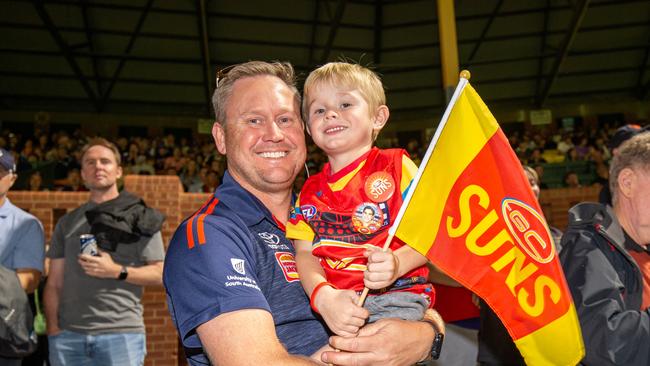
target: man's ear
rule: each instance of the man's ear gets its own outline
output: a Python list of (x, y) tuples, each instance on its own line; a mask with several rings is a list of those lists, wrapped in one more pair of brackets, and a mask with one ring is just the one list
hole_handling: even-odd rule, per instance
[(220, 154), (226, 155), (226, 143), (225, 132), (224, 128), (220, 122), (215, 121), (212, 128), (212, 134), (216, 147)]
[(123, 178), (122, 177), (123, 173), (123, 169), (122, 166), (118, 166), (117, 169), (117, 179)]
[(13, 185), (17, 179), (18, 175), (12, 172), (13, 173), (10, 173), (11, 176), (9, 186), (8, 188), (10, 189)]
[(373, 130), (378, 131), (382, 129), (388, 121), (390, 113), (388, 107), (385, 105), (381, 105), (376, 109), (373, 124)]
[(620, 172), (617, 179), (618, 181), (618, 188), (621, 194), (627, 198), (631, 196), (634, 184), (637, 178), (636, 173), (632, 169), (628, 168), (623, 168)]

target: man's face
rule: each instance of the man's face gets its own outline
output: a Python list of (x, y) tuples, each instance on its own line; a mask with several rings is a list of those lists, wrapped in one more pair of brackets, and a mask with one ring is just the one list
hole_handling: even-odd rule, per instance
[(265, 193), (282, 192), (290, 190), (296, 176), (305, 162), (306, 150), (303, 126), (294, 92), (279, 78), (265, 75), (240, 79), (235, 82), (226, 107), (226, 121), (219, 121), (225, 124), (214, 123), (213, 134), (218, 151), (226, 156), (229, 173), (245, 188), (250, 191)]
[(100, 145), (96, 145), (87, 150), (82, 159), (81, 175), (85, 183), (89, 190), (103, 190), (108, 189), (115, 185), (117, 180), (122, 176), (122, 168), (117, 165), (116, 158), (112, 151), (108, 148)]
[[(646, 167), (646, 169), (636, 168), (631, 169), (633, 174), (630, 181), (628, 197), (630, 201), (630, 212), (627, 213), (634, 231), (636, 231), (636, 240), (641, 240), (640, 244), (645, 245), (650, 244), (650, 167)], [(621, 174), (626, 170), (624, 169)]]
[(0, 167), (0, 200), (4, 199), (4, 198), (9, 190), (11, 188), (15, 181), (17, 176), (9, 171), (4, 169), (5, 168)]

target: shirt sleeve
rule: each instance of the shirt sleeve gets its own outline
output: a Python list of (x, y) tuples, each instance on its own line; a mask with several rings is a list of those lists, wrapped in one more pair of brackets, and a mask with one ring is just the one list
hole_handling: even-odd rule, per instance
[(165, 258), (163, 277), (169, 310), (185, 347), (198, 348), (202, 345), (195, 331), (197, 327), (221, 314), (242, 309), (262, 309), (270, 312), (270, 307), (258, 284), (255, 268), (256, 262), (253, 250), (254, 242), (247, 230), (225, 219), (206, 218), (204, 228), (205, 243), (201, 244), (193, 241), (188, 244), (188, 235), (194, 235), (194, 228), (187, 229), (188, 221), (181, 225), (172, 239)]
[(44, 234), (42, 225), (35, 217), (29, 217), (18, 228), (16, 237), (18, 241), (16, 247), (13, 260), (15, 269), (35, 269), (41, 272), (43, 271), (43, 266), (45, 250), (44, 243)]
[(164, 258), (164, 247), (161, 232), (159, 231), (149, 238), (142, 251), (141, 258), (143, 261), (147, 262), (162, 261)]
[(291, 240), (294, 239), (299, 240), (303, 240), (311, 242), (313, 241), (315, 234), (313, 230), (309, 224), (305, 221), (302, 213), (300, 201), (300, 196), (296, 200), (295, 204), (291, 212), (289, 220), (286, 226), (286, 237)]
[(64, 258), (65, 253), (64, 252), (65, 241), (63, 231), (63, 222), (65, 217), (62, 217), (56, 225), (54, 231), (52, 235), (51, 241), (49, 249), (47, 253), (47, 257), (51, 259), (57, 259)]

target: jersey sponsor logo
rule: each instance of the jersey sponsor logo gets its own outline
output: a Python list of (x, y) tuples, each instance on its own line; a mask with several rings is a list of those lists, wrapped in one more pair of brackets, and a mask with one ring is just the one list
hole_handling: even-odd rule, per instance
[(299, 275), (297, 271), (296, 261), (293, 254), (289, 252), (276, 252), (275, 257), (278, 264), (282, 270), (286, 281), (289, 282), (299, 281)]
[(380, 228), (381, 228), (384, 222), (384, 218), (383, 211), (375, 204), (371, 202), (364, 202), (356, 207), (353, 213), (352, 223), (355, 230), (363, 234), (370, 234), (375, 232)]
[(303, 216), (306, 220), (311, 219), (315, 214), (316, 216), (317, 211), (316, 207), (312, 205), (304, 205), (300, 207)]
[(369, 176), (366, 180), (364, 186), (364, 192), (369, 199), (374, 202), (383, 202), (389, 200), (394, 193), (396, 184), (392, 176), (386, 172), (382, 171), (377, 171)]
[(236, 272), (242, 274), (240, 275), (245, 275), (245, 261), (241, 259), (235, 258), (231, 258), (231, 263), (233, 268)]
[(280, 241), (279, 237), (275, 234), (266, 232), (262, 232), (257, 235), (266, 243), (270, 245), (277, 245)]

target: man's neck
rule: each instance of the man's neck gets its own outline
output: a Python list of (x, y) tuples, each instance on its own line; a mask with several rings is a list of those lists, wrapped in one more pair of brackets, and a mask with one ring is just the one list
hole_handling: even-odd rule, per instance
[(94, 189), (90, 190), (90, 201), (99, 204), (116, 198), (120, 195), (116, 185), (114, 185), (106, 189)]
[(645, 248), (650, 244), (650, 243), (641, 236), (627, 213), (629, 211), (622, 207), (626, 203), (619, 203), (614, 205), (613, 209), (617, 219), (620, 225), (627, 235), (637, 244)]

